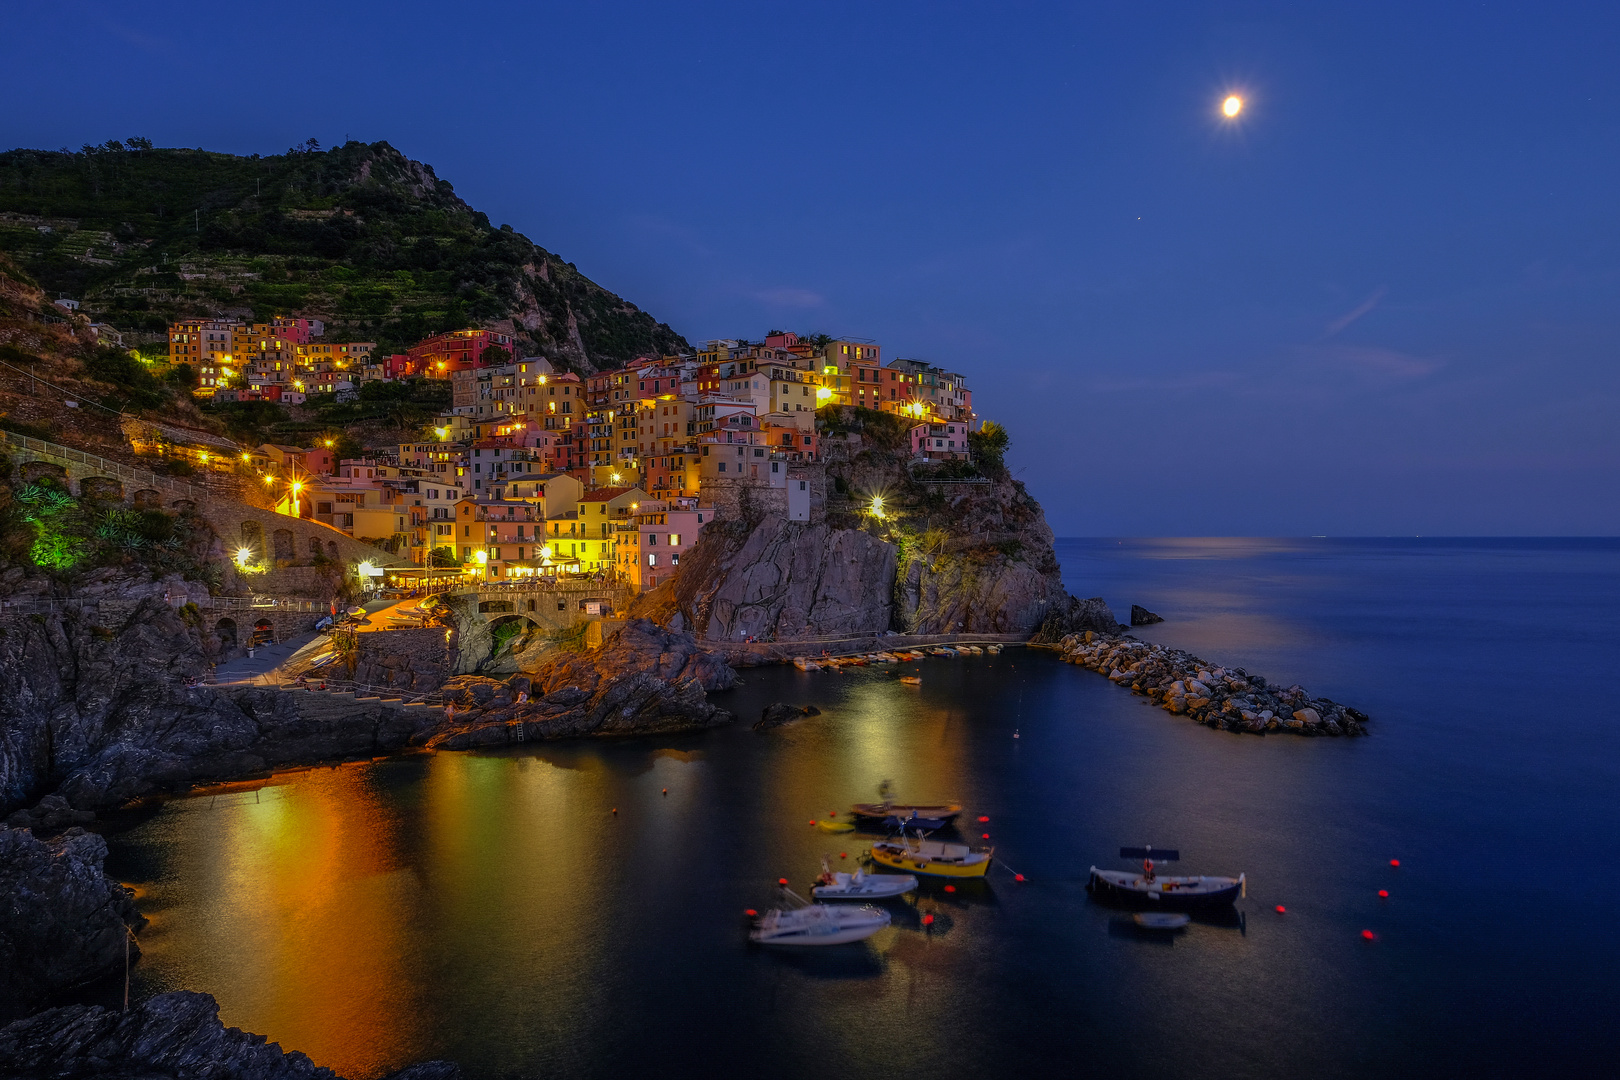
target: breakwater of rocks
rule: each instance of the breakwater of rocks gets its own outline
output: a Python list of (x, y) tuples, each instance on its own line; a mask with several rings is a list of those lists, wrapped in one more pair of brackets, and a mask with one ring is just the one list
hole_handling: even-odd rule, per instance
[(1273, 686), (1262, 676), (1250, 674), (1243, 669), (1221, 667), (1186, 652), (1126, 636), (1114, 636), (1089, 631), (1064, 637), (1058, 647), (1064, 660), (1104, 674), (1110, 681), (1146, 696), (1174, 715), (1183, 715), (1214, 729), (1245, 733), (1284, 732), (1309, 736), (1366, 736), (1367, 715), (1354, 708), (1311, 695), (1298, 684), (1285, 688)]

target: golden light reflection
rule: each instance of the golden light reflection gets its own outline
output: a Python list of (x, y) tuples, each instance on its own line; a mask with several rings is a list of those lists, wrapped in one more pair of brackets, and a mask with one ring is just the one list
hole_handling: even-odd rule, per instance
[(348, 1076), (365, 1077), (395, 1067), (419, 1054), (411, 986), (404, 967), (412, 949), (411, 926), (419, 920), (422, 895), (416, 876), (403, 862), (399, 823), (384, 812), (367, 780), (365, 766), (303, 772), (295, 785), (274, 784), (254, 790), (207, 792), (183, 803), (184, 825), (198, 842), (179, 845), (178, 879), (204, 883), (210, 902), (205, 912), (169, 911), (164, 949), (192, 959), (184, 984), (204, 986), (219, 999), (223, 1022), (259, 1032)]

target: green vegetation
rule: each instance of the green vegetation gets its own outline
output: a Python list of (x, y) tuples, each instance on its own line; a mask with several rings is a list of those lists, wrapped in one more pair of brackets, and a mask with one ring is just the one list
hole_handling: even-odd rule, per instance
[[(17, 149), (0, 155), (0, 247), (48, 292), (76, 297), (101, 320), (156, 337), (174, 318), (228, 313), (263, 318), (301, 313), (328, 321), (328, 337), (377, 341), (382, 355), (400, 350), (434, 332), (496, 323), (524, 310), (538, 310), (542, 321), (531, 331), (519, 330), (519, 350), (598, 367), (688, 347), (682, 337), (507, 226), (496, 227), (456, 196), (450, 184), (386, 144), (351, 142), (323, 153), (310, 143), (281, 155), (243, 157), (197, 150), (152, 148), (144, 138), (84, 147), (79, 153)], [(584, 353), (573, 343), (570, 323), (577, 325)]]
[(189, 514), (175, 516), (158, 509), (129, 509), (88, 497), (76, 497), (49, 476), (30, 480), (9, 482), (0, 493), (0, 557), (6, 565), (39, 568), (60, 577), (101, 566), (143, 567), (155, 573), (176, 572), (195, 574), (200, 568), (198, 552), (206, 548), (210, 533), (207, 525)]
[(971, 452), (984, 474), (993, 478), (1007, 473), (1003, 455), (1011, 442), (1006, 428), (994, 421), (983, 421), (980, 431), (970, 433), (968, 439)]

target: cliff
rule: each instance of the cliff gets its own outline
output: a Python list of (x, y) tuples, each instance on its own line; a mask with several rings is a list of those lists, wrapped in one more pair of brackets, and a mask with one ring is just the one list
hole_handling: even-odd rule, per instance
[(996, 447), (986, 447), (975, 466), (917, 464), (911, 460), (905, 421), (896, 417), (848, 408), (822, 410), (824, 463), (794, 467), (789, 483), (807, 482), (811, 495), (809, 520), (789, 520), (784, 493), (763, 487), (714, 488), (727, 502), (669, 585), (641, 601), (636, 612), (693, 629), (709, 641), (854, 636), (878, 634), (1008, 633), (1053, 636), (1081, 628), (1114, 632), (1119, 627), (1101, 600), (1079, 601), (1064, 591), (1050, 528), (1037, 501), (1006, 471)]

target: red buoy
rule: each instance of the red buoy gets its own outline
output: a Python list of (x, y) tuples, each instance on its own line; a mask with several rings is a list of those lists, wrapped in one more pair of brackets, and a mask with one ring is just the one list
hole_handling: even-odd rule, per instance
[(662, 793), (666, 796), (668, 791), (667, 787), (662, 789)]
[(931, 926), (934, 920), (934, 916), (931, 914), (926, 914), (922, 916), (921, 922), (925, 926)]
[(981, 823), (986, 823), (990, 820), (988, 816), (984, 816), (980, 815), (977, 820)]
[(818, 823), (813, 819), (809, 821), (809, 825), (814, 826)]
[(749, 917), (756, 917), (758, 912), (754, 909), (745, 909), (745, 915)]
[(1399, 859), (1391, 859), (1389, 864), (1393, 867), (1398, 867), (1401, 865)]
[(948, 893), (955, 893), (955, 885), (946, 885), (943, 890)]
[(843, 859), (847, 858), (847, 853), (840, 852), (839, 857)]
[(990, 837), (988, 833), (983, 833), (981, 838), (984, 839), (988, 840)]
[(612, 814), (615, 815), (618, 813), (617, 808), (613, 808), (611, 811)]
[(833, 811), (829, 811), (829, 816), (832, 817), (836, 817), (836, 812), (834, 809)]
[(1387, 899), (1389, 896), (1389, 891), (1380, 889), (1378, 893), (1379, 898)]
[(1024, 875), (1020, 874), (1015, 874), (1015, 880), (1019, 882), (1023, 882), (1026, 880)]
[(781, 886), (787, 886), (789, 883), (787, 878), (783, 877), (784, 878), (779, 878), (778, 884)]
[(1361, 931), (1361, 935), (1364, 940), (1371, 941), (1377, 940), (1374, 932), (1369, 929)]
[(1286, 908), (1282, 905), (1277, 905), (1275, 909), (1278, 913), (1286, 913)]

